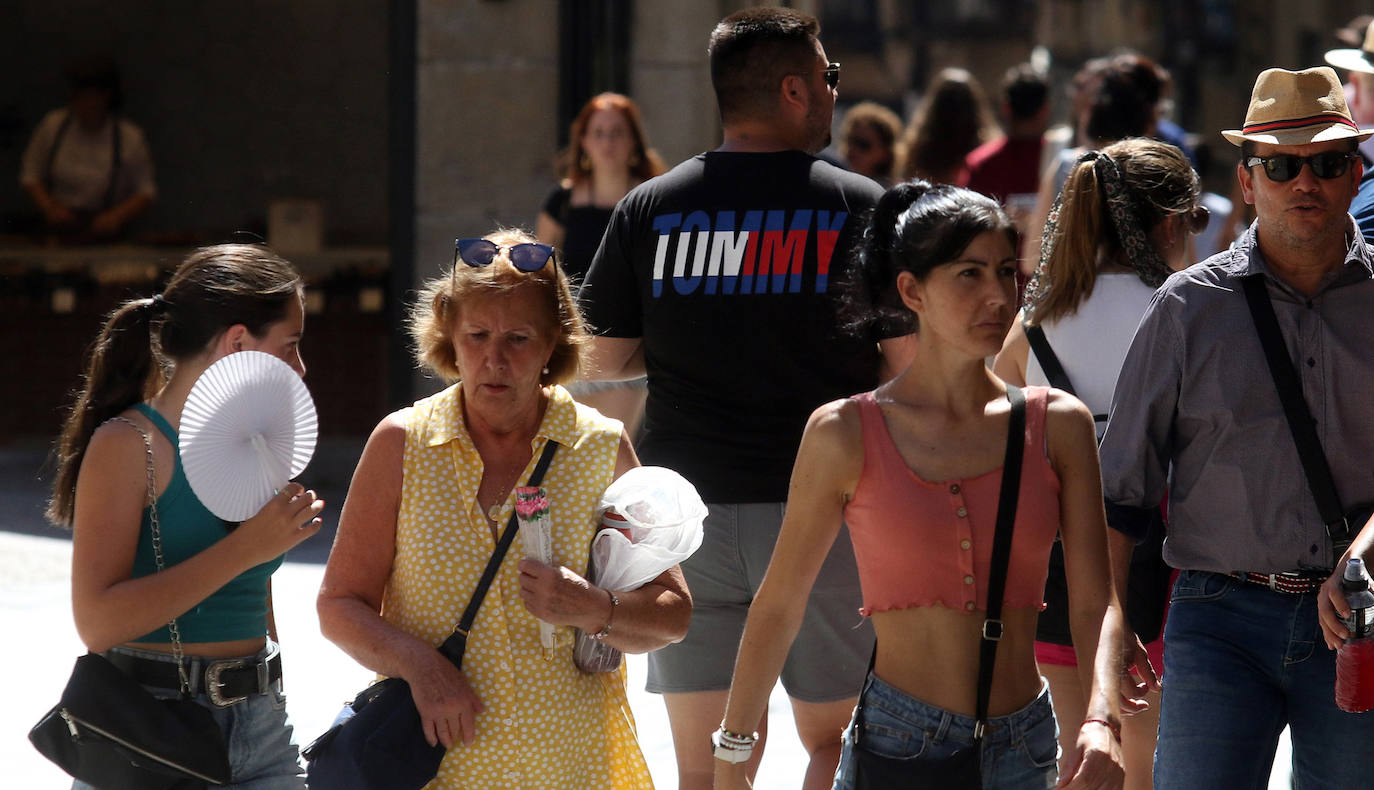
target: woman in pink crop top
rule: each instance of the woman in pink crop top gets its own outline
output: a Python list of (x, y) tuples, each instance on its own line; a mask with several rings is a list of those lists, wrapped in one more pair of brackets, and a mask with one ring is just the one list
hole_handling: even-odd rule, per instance
[[(874, 392), (824, 405), (810, 417), (794, 468), (786, 515), (765, 579), (750, 609), (716, 753), (716, 788), (744, 788), (746, 760), (785, 655), (800, 625), (813, 581), (840, 529), (850, 528), (865, 604), (878, 636), (874, 667), (861, 693), (862, 729), (852, 723), (845, 733), (834, 788), (854, 787), (856, 750), (914, 762), (940, 760), (972, 745), (980, 643), (984, 626), (991, 547), (1010, 415), (1007, 388), (984, 364), (998, 350), (1016, 312), (1015, 235), (1011, 221), (992, 200), (962, 188), (913, 181), (886, 192), (869, 221), (849, 288), (856, 327), (912, 330), (910, 366)], [(1056, 390), (1026, 389), (1026, 440), (1002, 620), (981, 754), (982, 788), (1049, 787), (1057, 775), (1056, 727), (1047, 685), (1037, 669), (1033, 647), (1050, 546), (1060, 529), (1068, 561), (1074, 631), (1089, 711), (1065, 760), (1061, 788), (1120, 787), (1123, 780), (1118, 711), (1138, 703), (1123, 696), (1122, 673), (1123, 619), (1111, 583), (1092, 416), (1079, 400)]]

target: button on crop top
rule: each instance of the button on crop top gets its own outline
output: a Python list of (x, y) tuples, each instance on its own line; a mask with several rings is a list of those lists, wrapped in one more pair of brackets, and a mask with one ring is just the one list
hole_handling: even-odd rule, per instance
[[(176, 619), (182, 641), (188, 643), (227, 641), (260, 637), (267, 633), (267, 586), (271, 575), (282, 562), (282, 556), (245, 571)], [(134, 407), (157, 426), (174, 447), (175, 463), (172, 479), (157, 501), (165, 566), (170, 567), (193, 556), (227, 535), (227, 523), (211, 513), (193, 492), (184, 474), (178, 447), (179, 436), (162, 415), (146, 404), (140, 403)], [(134, 579), (157, 572), (151, 541), (150, 512), (145, 508), (141, 520), (137, 548), (131, 574)], [(164, 626), (133, 641), (153, 643), (172, 642), (168, 627)]]
[[(881, 408), (871, 392), (853, 397), (861, 416), (864, 464), (854, 495), (844, 511), (855, 553), (864, 602), (862, 614), (921, 606), (938, 605), (965, 612), (986, 611), (988, 577), (1001, 481), (1001, 467), (971, 478), (932, 482), (919, 478), (906, 464), (888, 430)], [(1046, 455), (1045, 433), (1048, 387), (1026, 387), (1027, 407), (1022, 476), (1003, 606), (1041, 609), (1050, 551), (1059, 527), (1059, 480)]]

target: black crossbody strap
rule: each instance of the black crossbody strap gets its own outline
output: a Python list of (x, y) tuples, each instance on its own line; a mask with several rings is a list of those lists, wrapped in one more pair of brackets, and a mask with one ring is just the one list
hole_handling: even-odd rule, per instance
[(1041, 326), (1029, 324), (1023, 317), (1022, 326), (1034, 354), (1050, 385), (1072, 395), (1077, 395), (1067, 374), (1050, 344)]
[[(456, 656), (461, 658), (463, 645), (476, 617), (481, 604), (518, 530), (518, 515), (513, 513), (477, 585), (470, 601), (454, 631), (439, 649), (452, 660)], [(535, 487), (540, 484), (558, 446), (551, 438), (546, 443), (542, 454), (526, 485)]]
[(1025, 439), (1026, 403), (1024, 390), (1007, 384), (1007, 395), (1011, 406), (1009, 420), (1008, 439), (1002, 474), (994, 541), (989, 572), (987, 599), (987, 617), (984, 623), (981, 646), (976, 708), (976, 737), (981, 737), (986, 720), (998, 642), (1003, 634), (1003, 622), (1001, 616), (1018, 501)]
[(1334, 540), (1343, 540), (1349, 536), (1349, 530), (1329, 466), (1315, 429), (1313, 418), (1302, 394), (1299, 377), (1286, 348), (1263, 275), (1254, 275), (1241, 278), (1250, 311), (1276, 388), (1311, 491), (1329, 536)]

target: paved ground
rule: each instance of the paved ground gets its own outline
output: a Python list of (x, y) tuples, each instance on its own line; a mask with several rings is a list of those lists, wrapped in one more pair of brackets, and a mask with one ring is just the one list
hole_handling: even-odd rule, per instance
[[(0, 607), (10, 647), (0, 652), (0, 677), (5, 678), (6, 702), (0, 715), (0, 764), (6, 768), (0, 787), (28, 790), (54, 790), (71, 785), (67, 776), (32, 749), (25, 733), (57, 699), (76, 656), (84, 652), (72, 625), (69, 594), (71, 545), (63, 533), (45, 525), (41, 517), (46, 495), (45, 446), (33, 442), (0, 446)], [(326, 443), (301, 480), (320, 490), (330, 505), (325, 529), (291, 553), (273, 580), (279, 629), (283, 640), (289, 712), (304, 744), (328, 727), (343, 701), (364, 685), (371, 675), (320, 636), (313, 603), (333, 535), (333, 527), (361, 442)], [(641, 744), (659, 790), (676, 789), (675, 765), (668, 725), (660, 697), (643, 692), (644, 657), (630, 657), (630, 701), (638, 723)], [(770, 703), (770, 741), (756, 787), (766, 790), (797, 788), (804, 773), (806, 757), (795, 735), (786, 698), (778, 686)], [(1288, 742), (1284, 733), (1269, 790), (1287, 789)]]

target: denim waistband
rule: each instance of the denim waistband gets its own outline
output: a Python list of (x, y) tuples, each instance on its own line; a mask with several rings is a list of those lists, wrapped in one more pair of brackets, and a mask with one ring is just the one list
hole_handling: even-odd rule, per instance
[[(865, 709), (880, 709), (889, 716), (897, 718), (909, 725), (913, 731), (925, 731), (935, 740), (972, 743), (976, 717), (946, 710), (915, 698), (892, 686), (870, 672), (860, 701)], [(984, 741), (993, 743), (1017, 741), (1026, 730), (1054, 714), (1047, 682), (1042, 678), (1041, 690), (1034, 699), (1020, 709), (1005, 715), (988, 717)]]

